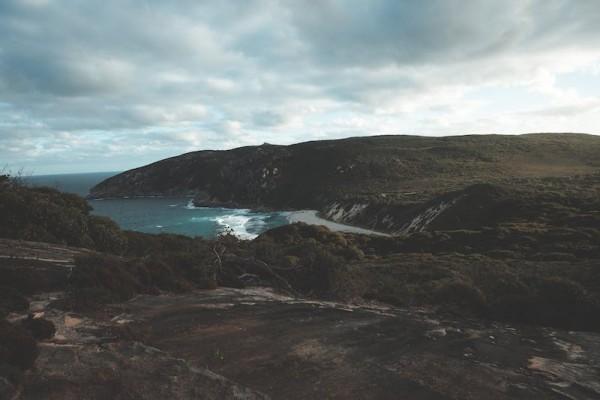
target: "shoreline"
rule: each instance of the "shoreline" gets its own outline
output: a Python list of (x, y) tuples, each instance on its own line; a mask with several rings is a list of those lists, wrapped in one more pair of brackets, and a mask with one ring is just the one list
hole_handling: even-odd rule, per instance
[(301, 222), (313, 225), (321, 225), (326, 227), (332, 231), (348, 233), (352, 233), (374, 235), (390, 237), (393, 236), (386, 233), (344, 224), (338, 223), (319, 217), (316, 210), (301, 210), (299, 211), (291, 211), (288, 217), (289, 223)]
[[(394, 236), (387, 233), (351, 225), (339, 223), (323, 218), (318, 215), (318, 211), (314, 210), (278, 210), (266, 208), (247, 208), (225, 207), (193, 206), (192, 209), (199, 209), (208, 208), (232, 210), (243, 210), (252, 212), (277, 213), (287, 213), (286, 217), (290, 224), (300, 222), (312, 225), (319, 225), (327, 227), (331, 231), (337, 232), (361, 234), (382, 236), (389, 237)], [(122, 200), (151, 199), (155, 199), (159, 198), (164, 199), (180, 199), (193, 200), (193, 196), (179, 195), (147, 195), (143, 196), (112, 197), (100, 198), (87, 196), (86, 201)]]

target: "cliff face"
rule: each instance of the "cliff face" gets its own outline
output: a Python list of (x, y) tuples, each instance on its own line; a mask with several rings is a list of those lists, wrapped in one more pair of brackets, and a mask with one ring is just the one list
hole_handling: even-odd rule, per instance
[[(528, 195), (524, 190), (515, 189), (514, 182), (511, 188), (488, 184), (474, 184), (460, 190), (445, 193), (430, 200), (416, 203), (394, 204), (343, 202), (334, 202), (324, 207), (322, 211), (323, 216), (335, 222), (368, 226), (373, 229), (406, 235), (427, 230), (477, 229), (486, 226), (493, 226), (500, 222), (525, 217), (525, 210), (532, 207), (531, 202), (527, 200)], [(527, 217), (535, 218), (531, 211)]]
[[(381, 210), (386, 207), (400, 208), (429, 201), (446, 192), (462, 189), (474, 183), (503, 181), (507, 179), (573, 175), (590, 173), (600, 168), (600, 137), (575, 134), (532, 134), (520, 136), (469, 136), (451, 137), (383, 136), (309, 142), (288, 146), (265, 145), (244, 147), (226, 151), (199, 151), (167, 159), (139, 168), (124, 172), (101, 183), (92, 189), (90, 194), (92, 198), (162, 195), (194, 195), (197, 204), (260, 208), (316, 208), (332, 219), (353, 222), (375, 205)], [(398, 221), (392, 223), (396, 230)]]

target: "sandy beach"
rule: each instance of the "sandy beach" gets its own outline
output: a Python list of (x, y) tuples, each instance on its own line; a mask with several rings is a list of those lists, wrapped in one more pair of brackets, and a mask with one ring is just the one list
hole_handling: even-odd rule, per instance
[(391, 235), (384, 233), (362, 228), (338, 223), (321, 218), (317, 215), (317, 211), (313, 210), (304, 210), (298, 211), (291, 212), (289, 216), (290, 223), (301, 222), (316, 225), (322, 225), (333, 231), (375, 235), (386, 236), (391, 236)]

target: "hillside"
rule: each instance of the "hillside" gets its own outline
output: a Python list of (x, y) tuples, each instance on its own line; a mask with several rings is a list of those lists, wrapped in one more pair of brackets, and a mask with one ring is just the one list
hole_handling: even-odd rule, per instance
[(194, 195), (200, 204), (261, 208), (312, 208), (323, 210), (335, 202), (370, 202), (390, 204), (428, 200), (435, 195), (459, 189), (476, 182), (495, 182), (513, 178), (524, 178), (586, 174), (600, 169), (600, 137), (580, 134), (531, 134), (519, 136), (480, 135), (448, 137), (379, 136), (308, 142), (287, 146), (264, 145), (244, 147), (223, 151), (198, 151), (167, 159), (139, 168), (124, 172), (101, 183), (91, 190), (90, 196), (94, 198), (157, 195)]

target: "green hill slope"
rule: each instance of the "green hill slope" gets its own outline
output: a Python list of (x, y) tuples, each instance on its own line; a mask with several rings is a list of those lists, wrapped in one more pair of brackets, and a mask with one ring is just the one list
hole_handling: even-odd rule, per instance
[(333, 201), (358, 200), (396, 202), (422, 200), (478, 182), (493, 182), (511, 178), (562, 176), (591, 173), (600, 169), (600, 137), (580, 134), (532, 134), (519, 136), (484, 135), (445, 137), (393, 136), (380, 136), (309, 142), (286, 146), (267, 145), (243, 147), (225, 151), (199, 151), (167, 159), (139, 168), (124, 172), (101, 183), (91, 190), (92, 198), (156, 195), (195, 195), (199, 203), (251, 207), (290, 208), (313, 208), (322, 209)]

